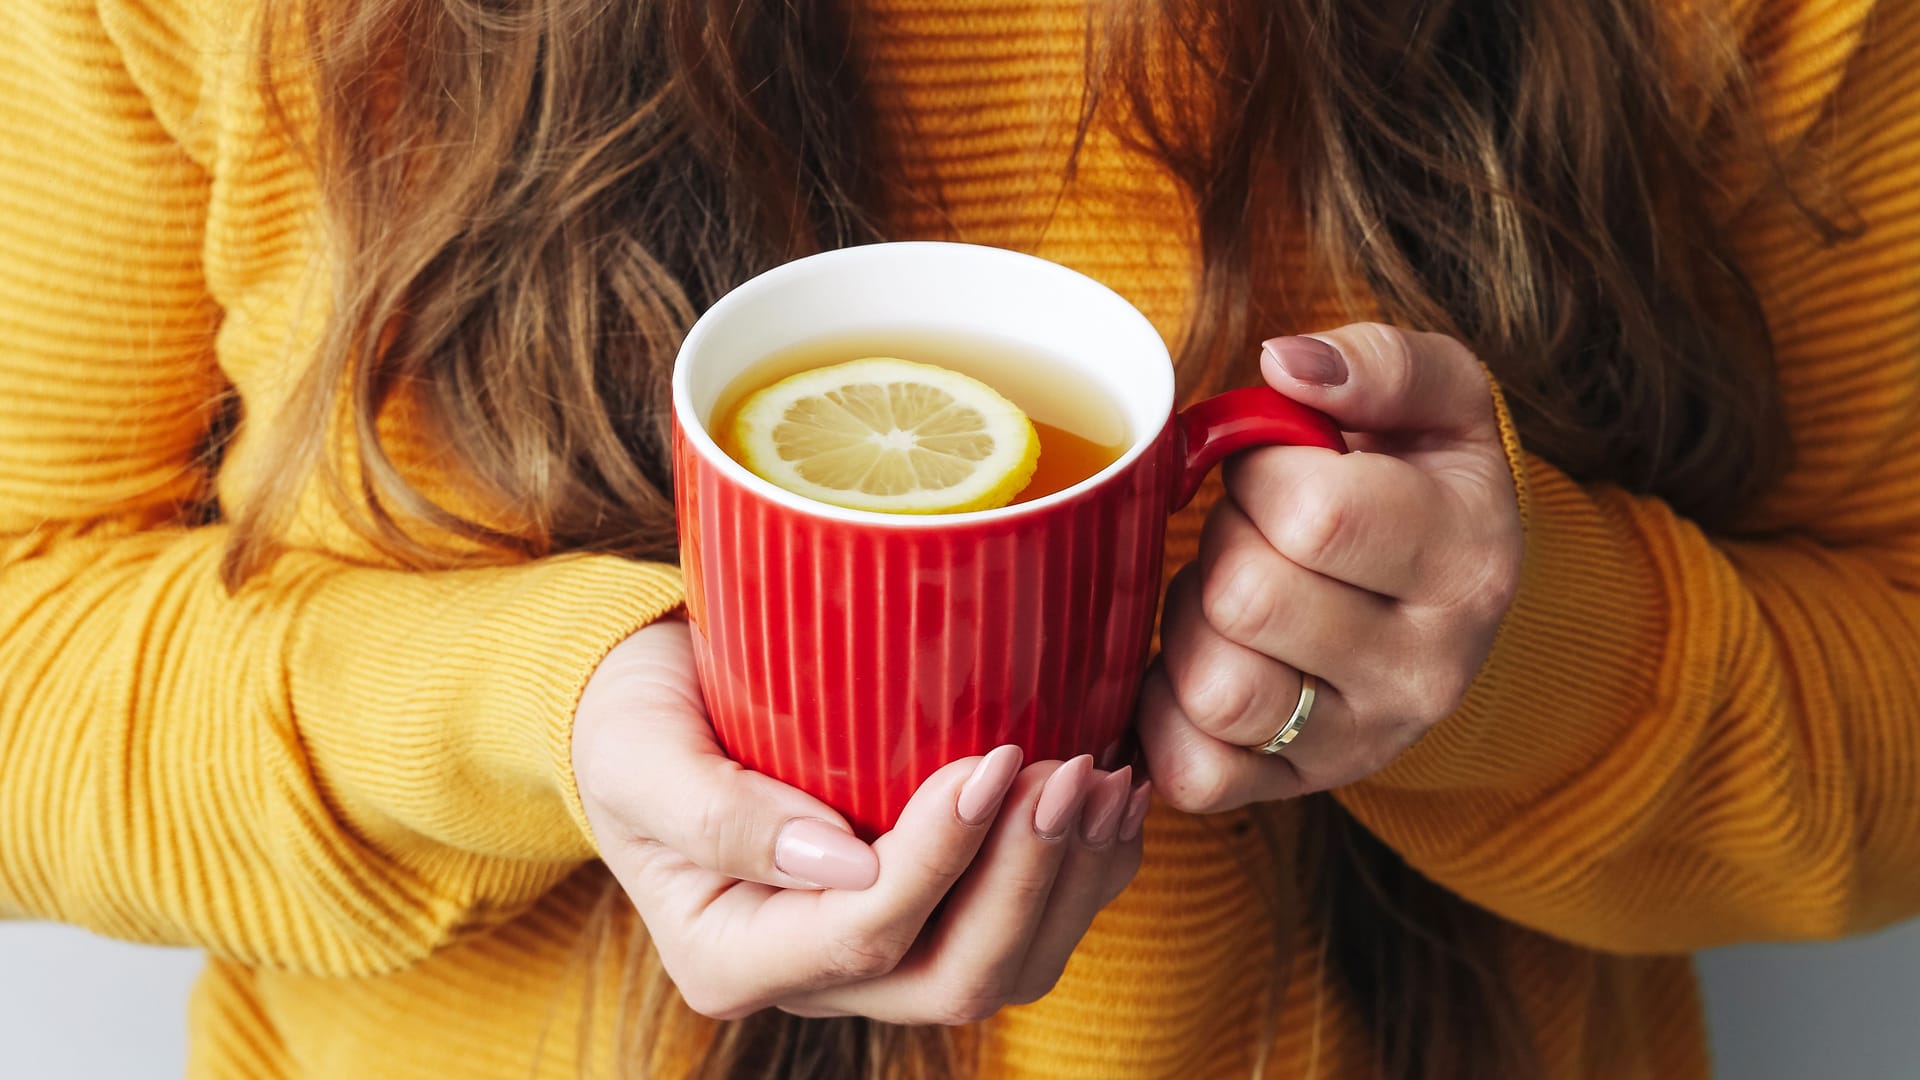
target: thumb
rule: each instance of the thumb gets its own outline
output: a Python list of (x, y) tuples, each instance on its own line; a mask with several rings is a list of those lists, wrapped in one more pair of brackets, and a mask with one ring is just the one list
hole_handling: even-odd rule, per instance
[(672, 778), (660, 777), (646, 816), (655, 839), (695, 864), (732, 878), (789, 888), (864, 890), (877, 880), (880, 862), (872, 848), (854, 835), (843, 817), (818, 799), (725, 757), (715, 745), (712, 752), (681, 759)]
[(646, 629), (615, 648), (590, 681), (576, 715), (574, 737), (575, 777), (599, 849), (610, 864), (623, 858), (623, 848), (658, 845), (699, 866), (731, 878), (788, 888), (866, 889), (877, 879), (880, 864), (872, 848), (854, 836), (843, 817), (817, 798), (731, 760), (716, 740), (693, 671), (691, 648), (683, 628)]
[(1262, 371), (1269, 384), (1289, 397), (1328, 413), (1343, 430), (1368, 433), (1434, 433), (1465, 437), (1491, 436), (1497, 431), (1491, 389), (1481, 364), (1462, 343), (1446, 335), (1408, 331), (1379, 323), (1358, 323), (1308, 336), (1273, 338), (1263, 344)]

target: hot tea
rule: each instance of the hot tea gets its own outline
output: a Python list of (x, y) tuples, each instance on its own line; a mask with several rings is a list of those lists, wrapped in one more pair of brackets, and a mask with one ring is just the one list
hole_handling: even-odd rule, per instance
[(832, 336), (795, 345), (760, 360), (729, 385), (718, 401), (711, 430), (721, 437), (722, 448), (738, 460), (741, 454), (726, 442), (740, 403), (754, 393), (794, 374), (865, 357), (893, 357), (955, 370), (987, 384), (1025, 412), (1040, 440), (1040, 457), (1030, 480), (1012, 502), (1027, 502), (1066, 489), (1100, 472), (1120, 457), (1131, 441), (1122, 413), (1101, 387), (1068, 373), (1069, 367), (1036, 348), (989, 335), (918, 329), (896, 329)]

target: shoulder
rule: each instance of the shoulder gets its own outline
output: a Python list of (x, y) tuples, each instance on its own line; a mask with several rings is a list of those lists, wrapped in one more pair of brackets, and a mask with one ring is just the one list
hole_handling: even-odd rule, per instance
[(1870, 28), (1893, 18), (1911, 23), (1920, 15), (1920, 3), (1913, 0), (1724, 0), (1723, 7), (1747, 64), (1765, 132), (1775, 145), (1791, 145), (1804, 136), (1818, 121), (1854, 67)]
[(101, 29), (116, 46), (125, 69), (147, 99), (154, 115), (173, 138), (203, 163), (209, 151), (216, 99), (223, 82), (251, 76), (260, 20), (265, 11), (262, 0), (80, 0), (97, 10)]

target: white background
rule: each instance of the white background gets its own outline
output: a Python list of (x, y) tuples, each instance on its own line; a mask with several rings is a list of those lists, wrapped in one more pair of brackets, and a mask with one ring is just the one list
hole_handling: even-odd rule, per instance
[[(1734, 1080), (1920, 1080), (1920, 923), (1842, 944), (1753, 947), (1711, 953), (1702, 960), (1719, 1076)], [(183, 1018), (185, 992), (199, 961), (190, 953), (109, 943), (70, 929), (39, 924), (0, 923), (0, 1077), (16, 1080), (162, 1080), (180, 1075), (184, 1058)]]

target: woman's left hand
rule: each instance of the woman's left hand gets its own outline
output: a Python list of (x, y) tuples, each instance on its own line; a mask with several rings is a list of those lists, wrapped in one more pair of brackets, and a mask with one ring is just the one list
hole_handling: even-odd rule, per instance
[[(1262, 364), (1265, 379), (1284, 395), (1327, 412), (1350, 437), (1355, 452), (1340, 456), (1313, 448), (1271, 448), (1246, 453), (1227, 463), (1227, 493), (1206, 521), (1198, 560), (1177, 574), (1169, 586), (1162, 626), (1162, 653), (1143, 686), (1139, 722), (1150, 775), (1166, 802), (1186, 812), (1212, 812), (1344, 785), (1379, 771), (1457, 707), (1487, 655), (1519, 581), (1522, 535), (1514, 486), (1486, 376), (1468, 348), (1452, 338), (1359, 323), (1313, 337), (1268, 341)], [(1318, 678), (1317, 698), (1297, 738), (1278, 756), (1256, 752), (1286, 722), (1301, 694), (1303, 671)]]

